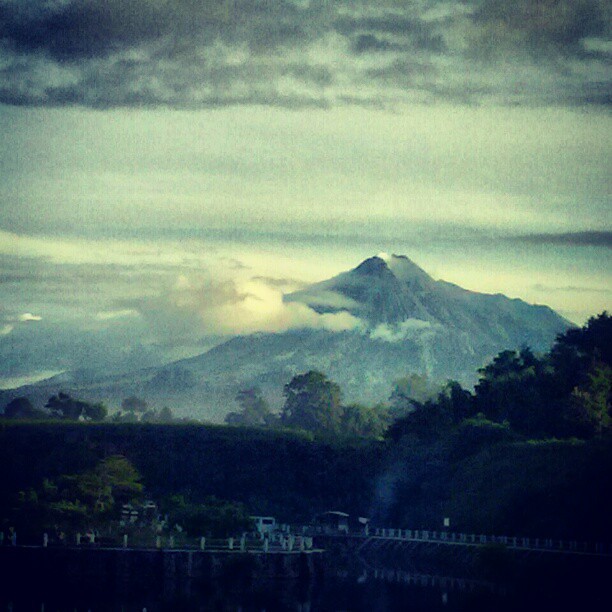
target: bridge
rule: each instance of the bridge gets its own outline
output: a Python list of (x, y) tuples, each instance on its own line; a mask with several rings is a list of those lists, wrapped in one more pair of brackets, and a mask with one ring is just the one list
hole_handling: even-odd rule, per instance
[(600, 542), (582, 542), (574, 540), (564, 540), (549, 538), (487, 535), (481, 534), (469, 534), (443, 531), (417, 530), (393, 528), (366, 529), (360, 533), (325, 530), (319, 530), (318, 533), (327, 537), (342, 538), (354, 538), (360, 540), (359, 551), (373, 545), (382, 546), (386, 544), (424, 545), (464, 547), (477, 547), (497, 545), (519, 552), (528, 553), (532, 552), (601, 557), (612, 557), (612, 544)]
[[(421, 545), (471, 548), (497, 545), (513, 551), (548, 553), (602, 557), (612, 557), (612, 544), (608, 543), (533, 537), (505, 536), (425, 530), (416, 530), (397, 528), (366, 528), (358, 532), (311, 525), (286, 525), (265, 536), (244, 533), (239, 537), (231, 537), (222, 539), (190, 538), (170, 536), (163, 539), (159, 536), (142, 541), (128, 541), (127, 534), (113, 542), (95, 542), (94, 548), (121, 549), (133, 548), (216, 552), (282, 553), (287, 554), (302, 552), (321, 552), (317, 543), (321, 538), (350, 539), (357, 545), (359, 552), (371, 546), (382, 547), (386, 545)], [(93, 546), (77, 533), (75, 543), (77, 548)], [(45, 533), (40, 544), (44, 549), (51, 544)], [(10, 546), (16, 546), (16, 536), (9, 542), (5, 542)]]

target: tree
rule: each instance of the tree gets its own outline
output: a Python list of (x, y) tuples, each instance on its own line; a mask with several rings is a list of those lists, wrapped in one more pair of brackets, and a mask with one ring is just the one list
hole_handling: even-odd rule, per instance
[(5, 406), (4, 413), (4, 418), (17, 419), (39, 419), (44, 418), (47, 416), (45, 412), (34, 407), (30, 400), (26, 397), (19, 397), (12, 400)]
[(226, 423), (233, 425), (258, 426), (263, 426), (272, 424), (275, 419), (274, 415), (271, 411), (268, 404), (262, 394), (261, 389), (255, 387), (239, 391), (236, 397), (236, 401), (240, 406), (241, 412), (229, 412), (225, 419)]
[(60, 391), (58, 395), (54, 395), (50, 397), (45, 407), (50, 409), (53, 416), (68, 420), (78, 420), (82, 418), (86, 420), (99, 421), (104, 420), (109, 412), (103, 403), (91, 403), (72, 398), (69, 394)]
[(158, 420), (158, 415), (156, 411), (154, 410), (149, 409), (141, 415), (141, 417), (140, 421), (144, 423), (154, 423)]
[(475, 389), (477, 409), (488, 418), (497, 422), (508, 421), (514, 430), (532, 437), (573, 436), (586, 438), (608, 432), (612, 421), (611, 406), (612, 372), (612, 318), (606, 312), (591, 318), (584, 327), (571, 329), (558, 336), (549, 353), (541, 357), (534, 355), (527, 347), (519, 351), (503, 351), (493, 361), (480, 371), (481, 377)]
[(610, 429), (612, 425), (612, 367), (605, 364), (596, 364), (588, 374), (588, 382), (572, 391), (570, 401), (566, 409), (566, 422), (570, 435), (577, 435), (588, 438), (602, 433)]
[(452, 427), (453, 423), (452, 415), (445, 403), (433, 400), (429, 400), (422, 404), (416, 404), (414, 410), (402, 418), (395, 421), (389, 428), (386, 435), (392, 440), (397, 441), (403, 437), (412, 434), (418, 438), (427, 439), (432, 439), (440, 437)]
[(449, 380), (444, 387), (439, 393), (437, 399), (438, 404), (441, 405), (442, 409), (449, 413), (451, 420), (455, 425), (459, 424), (466, 419), (475, 415), (475, 405), (474, 398), (470, 392), (464, 389), (457, 381)]
[(143, 489), (138, 472), (125, 456), (115, 455), (102, 460), (92, 469), (76, 474), (66, 474), (59, 477), (56, 482), (45, 479), (39, 488), (19, 492), (16, 517), (25, 525), (34, 526), (38, 529), (49, 528), (53, 525), (63, 525), (75, 528), (81, 528), (104, 521), (113, 516), (118, 506), (124, 503), (136, 501), (141, 498)]
[(496, 422), (508, 421), (515, 430), (531, 436), (556, 435), (562, 418), (560, 410), (550, 393), (550, 378), (552, 371), (549, 367), (546, 358), (539, 359), (528, 349), (523, 349), (519, 352), (507, 350), (498, 354), (490, 364), (480, 370), (481, 378), (475, 388), (477, 412), (481, 412), (489, 419)]
[(245, 506), (240, 503), (221, 500), (213, 496), (205, 498), (203, 503), (189, 503), (182, 499), (175, 499), (174, 509), (170, 513), (172, 523), (179, 523), (189, 535), (194, 536), (208, 535), (214, 537), (225, 537), (243, 532), (252, 529), (253, 525)]
[(142, 496), (143, 486), (140, 481), (141, 478), (139, 472), (127, 458), (121, 455), (114, 455), (106, 458), (97, 465), (94, 471), (96, 475), (104, 485), (110, 488), (112, 499), (117, 503), (125, 503), (137, 500)]
[(95, 403), (93, 404), (86, 404), (83, 415), (86, 420), (97, 421), (102, 421), (106, 418), (108, 414), (108, 410), (104, 404), (100, 403)]
[(130, 396), (130, 397), (123, 399), (121, 405), (122, 410), (129, 412), (142, 413), (146, 412), (148, 408), (148, 405), (146, 401), (135, 396)]
[[(138, 416), (135, 412), (131, 411), (126, 412), (118, 411), (112, 415), (112, 421), (116, 423), (135, 423), (139, 422)], [(144, 414), (143, 419), (144, 421)]]
[(342, 411), (341, 426), (341, 430), (344, 435), (350, 436), (374, 438), (381, 438), (385, 431), (389, 423), (389, 418), (388, 409), (381, 405), (372, 407), (359, 404), (351, 404), (343, 407)]
[(418, 405), (435, 398), (440, 389), (439, 385), (433, 383), (424, 375), (414, 373), (397, 380), (394, 385), (392, 392), (389, 398), (391, 409), (391, 414), (396, 418), (403, 417), (413, 410)]
[(157, 421), (161, 423), (170, 423), (174, 421), (174, 416), (171, 409), (165, 405), (160, 411), (157, 417)]
[(584, 327), (571, 329), (563, 334), (559, 335), (550, 353), (550, 360), (555, 372), (556, 383), (559, 390), (565, 393), (570, 393), (577, 387), (588, 384), (590, 372), (598, 363), (612, 367), (612, 317), (605, 311), (599, 315), (590, 318)]
[(474, 398), (470, 392), (463, 389), (459, 383), (451, 380), (447, 382), (445, 386), (437, 395), (436, 399), (430, 399), (422, 403), (413, 400), (413, 409), (403, 417), (395, 421), (388, 430), (387, 436), (394, 440), (398, 440), (404, 436), (411, 434), (423, 439), (430, 439), (442, 436), (451, 429), (475, 414), (475, 407)]
[(284, 388), (285, 403), (281, 415), (282, 424), (292, 427), (318, 432), (338, 432), (342, 418), (341, 393), (340, 387), (335, 383), (327, 379), (325, 375), (317, 371), (310, 371), (304, 374), (294, 376)]

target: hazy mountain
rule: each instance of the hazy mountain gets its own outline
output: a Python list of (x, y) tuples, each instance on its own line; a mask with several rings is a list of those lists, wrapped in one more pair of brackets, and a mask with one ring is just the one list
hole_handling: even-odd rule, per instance
[(281, 407), (283, 385), (296, 373), (318, 368), (340, 384), (347, 400), (371, 402), (388, 399), (394, 380), (413, 372), (424, 373), (434, 380), (456, 379), (467, 385), (475, 382), (476, 370), (501, 350), (528, 345), (537, 351), (548, 349), (556, 335), (569, 327), (570, 323), (546, 306), (530, 305), (520, 300), (468, 291), (450, 283), (435, 280), (405, 256), (373, 256), (352, 270), (285, 296), (286, 303), (300, 303), (322, 315), (349, 315), (355, 326), (348, 330), (306, 329), (236, 337), (199, 356), (129, 374), (76, 380), (66, 375), (0, 395), (0, 406), (16, 395), (26, 395), (40, 402), (61, 388), (87, 399), (104, 400), (117, 407), (125, 396), (138, 395), (155, 407), (170, 406), (179, 414), (220, 421), (228, 411), (235, 409), (234, 398), (238, 390), (250, 385), (260, 385), (275, 407)]

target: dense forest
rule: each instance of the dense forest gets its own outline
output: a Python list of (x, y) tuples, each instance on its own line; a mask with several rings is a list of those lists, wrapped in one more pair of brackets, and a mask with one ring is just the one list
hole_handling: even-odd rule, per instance
[(153, 414), (139, 398), (126, 398), (121, 410), (109, 417), (105, 406), (80, 401), (60, 392), (41, 410), (22, 397), (7, 405), (0, 423), (0, 518), (2, 531), (13, 527), (26, 534), (59, 525), (76, 529), (116, 520), (123, 504), (150, 497), (176, 522), (217, 533), (246, 524), (249, 514), (270, 514), (285, 522), (309, 521), (316, 513), (332, 509), (370, 518), (377, 524), (408, 528), (441, 528), (442, 517), (449, 517), (454, 530), (497, 534), (611, 540), (607, 501), (612, 473), (612, 319), (606, 312), (559, 336), (549, 352), (538, 356), (528, 349), (503, 351), (479, 371), (479, 382), (472, 391), (451, 380), (439, 388), (419, 375), (398, 381), (385, 406), (344, 405), (340, 387), (318, 371), (297, 375), (284, 386), (285, 404), (280, 414), (272, 413), (258, 389), (241, 390), (236, 400), (240, 409), (229, 414), (226, 427), (177, 421), (170, 411)]

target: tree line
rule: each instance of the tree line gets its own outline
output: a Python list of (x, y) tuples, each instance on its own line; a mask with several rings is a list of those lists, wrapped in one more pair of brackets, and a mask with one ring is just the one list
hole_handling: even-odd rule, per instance
[(101, 402), (91, 402), (75, 398), (61, 390), (58, 394), (52, 395), (44, 406), (45, 410), (35, 407), (27, 397), (18, 397), (10, 401), (5, 407), (3, 417), (10, 419), (37, 420), (54, 419), (72, 421), (101, 422), (107, 420), (117, 423), (133, 423), (137, 422), (150, 423), (171, 423), (176, 419), (169, 406), (158, 410), (149, 407), (146, 401), (135, 396), (131, 396), (122, 400), (121, 409), (111, 414), (105, 404)]

